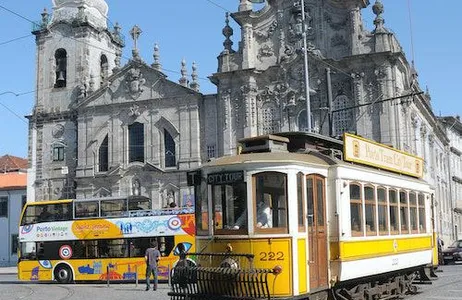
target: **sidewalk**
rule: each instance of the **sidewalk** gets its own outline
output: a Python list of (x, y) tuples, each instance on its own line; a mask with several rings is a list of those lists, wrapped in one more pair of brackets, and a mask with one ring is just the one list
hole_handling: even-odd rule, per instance
[(0, 267), (0, 275), (4, 274), (5, 275), (13, 275), (17, 274), (17, 267)]

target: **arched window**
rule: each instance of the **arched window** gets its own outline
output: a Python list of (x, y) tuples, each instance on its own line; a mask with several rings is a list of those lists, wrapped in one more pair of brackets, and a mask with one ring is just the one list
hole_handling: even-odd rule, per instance
[(101, 145), (99, 149), (99, 154), (98, 152), (99, 160), (99, 172), (103, 172), (108, 171), (108, 137), (107, 134)]
[(136, 122), (128, 126), (129, 136), (129, 162), (144, 162), (144, 125), (140, 123)]
[(364, 225), (363, 216), (363, 209), (361, 197), (361, 186), (355, 183), (351, 183), (349, 187), (350, 203), (350, 216), (351, 228), (352, 236), (363, 236), (363, 223)]
[(375, 188), (372, 186), (365, 186), (364, 189), (365, 215), (366, 235), (368, 236), (372, 236), (377, 235), (376, 220), (376, 209)]
[(175, 167), (176, 165), (176, 152), (175, 147), (176, 147), (174, 139), (166, 129), (164, 129), (164, 135), (165, 155), (165, 167)]
[(377, 190), (378, 212), (378, 213), (379, 235), (388, 235), (389, 231), (388, 220), (387, 197), (386, 188), (382, 187), (378, 187)]
[(67, 54), (66, 50), (62, 49), (58, 49), (55, 53), (55, 63), (56, 67), (55, 71), (56, 75), (56, 79), (54, 87), (59, 88), (66, 87), (67, 79)]
[(307, 116), (306, 109), (301, 111), (300, 112), (298, 116), (298, 130), (301, 131), (308, 131), (307, 120)]
[(398, 200), (397, 191), (395, 190), (390, 189), (388, 194), (389, 198), (389, 206), (390, 226), (391, 234), (399, 234), (399, 215)]
[(100, 79), (101, 86), (107, 80), (108, 76), (108, 71), (109, 67), (108, 60), (106, 56), (107, 55), (102, 54), (100, 58)]

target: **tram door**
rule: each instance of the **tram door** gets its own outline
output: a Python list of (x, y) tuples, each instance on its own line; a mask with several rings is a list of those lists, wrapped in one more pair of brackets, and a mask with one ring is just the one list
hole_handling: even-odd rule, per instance
[(325, 180), (325, 179), (318, 175), (308, 175), (306, 178), (306, 184), (308, 223), (309, 260), (310, 282), (310, 290), (315, 290), (321, 288), (327, 287), (328, 283), (327, 247), (327, 237), (326, 214)]

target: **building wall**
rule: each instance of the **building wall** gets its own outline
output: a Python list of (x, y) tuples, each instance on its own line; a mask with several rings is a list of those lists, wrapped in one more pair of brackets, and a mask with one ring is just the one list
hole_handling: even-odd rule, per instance
[(13, 243), (15, 243), (14, 239), (18, 236), (18, 232), (20, 216), (22, 208), (22, 204), (26, 197), (26, 188), (19, 190), (13, 190), (9, 191), (3, 190), (0, 191), (0, 197), (7, 197), (8, 201), (8, 217), (0, 217), (0, 239), (3, 243), (0, 243), (0, 266), (16, 266), (18, 257), (17, 256), (17, 252), (12, 252)]

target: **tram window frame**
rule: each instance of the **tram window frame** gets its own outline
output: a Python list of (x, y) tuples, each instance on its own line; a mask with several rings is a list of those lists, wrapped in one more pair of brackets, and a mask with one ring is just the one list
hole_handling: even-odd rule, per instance
[[(410, 234), (409, 210), (409, 203), (408, 192), (405, 190), (400, 190), (398, 196), (399, 194), (399, 207), (400, 215), (399, 213), (400, 219), (400, 234)], [(403, 219), (405, 219), (405, 222), (403, 222)], [(403, 196), (404, 194), (404, 198), (403, 200)]]
[(411, 233), (416, 234), (418, 233), (418, 212), (417, 197), (416, 192), (412, 191), (408, 193), (409, 205), (409, 213), (410, 227)]
[(389, 233), (389, 224), (388, 217), (389, 213), (387, 197), (387, 190), (384, 186), (380, 186), (376, 188), (377, 202), (377, 216), (379, 235), (383, 236), (384, 235), (388, 235)]
[[(376, 198), (375, 187), (371, 185), (364, 185), (363, 188), (364, 202), (365, 222), (366, 236), (377, 236), (377, 223), (376, 206), (377, 208), (376, 202)], [(369, 219), (371, 215), (368, 213), (372, 213), (372, 220)], [(371, 190), (372, 194), (368, 194)]]
[[(253, 190), (253, 198), (254, 218), (253, 223), (256, 234), (277, 233), (283, 234), (288, 232), (288, 192), (287, 182), (288, 184), (288, 176), (286, 173), (271, 171), (257, 173), (252, 176)], [(261, 186), (261, 182), (265, 182), (265, 175), (268, 182), (269, 176), (282, 176), (278, 179), (273, 179), (271, 183), (282, 184), (282, 186)], [(259, 225), (259, 216), (262, 216), (266, 214), (267, 224)], [(283, 194), (278, 193), (281, 189), (283, 189)], [(262, 207), (262, 205), (266, 205), (269, 207)], [(276, 182), (282, 180), (282, 182)], [(262, 202), (261, 199), (265, 199)]]
[[(202, 180), (200, 186), (195, 186), (195, 193), (196, 197), (195, 202), (195, 208), (196, 230), (196, 235), (201, 236), (205, 236), (209, 235), (209, 201), (208, 203), (209, 196), (209, 192), (207, 182)], [(210, 198), (211, 200), (211, 193)]]
[(400, 231), (400, 215), (398, 199), (398, 191), (395, 189), (389, 189), (388, 192), (389, 213), (390, 223), (390, 234), (394, 235), (398, 235)]
[(302, 172), (298, 172), (297, 175), (297, 194), (298, 216), (298, 231), (301, 232), (305, 232), (305, 219), (306, 221), (305, 213), (305, 204), (304, 206), (305, 200), (305, 176)]
[(427, 196), (423, 193), (419, 193), (418, 196), (418, 203), (417, 201), (418, 207), (418, 221), (419, 233), (425, 233), (427, 232), (426, 223), (426, 211), (425, 198)]
[[(350, 211), (350, 217), (351, 235), (354, 237), (360, 237), (364, 236), (364, 226), (363, 213), (362, 188), (362, 184), (355, 182), (349, 184), (349, 189)], [(359, 224), (354, 222), (353, 213), (353, 207), (356, 207)], [(358, 198), (352, 198), (352, 187), (356, 187), (358, 192), (356, 196)], [(354, 228), (358, 227), (358, 229)]]
[(231, 183), (211, 185), (211, 193), (213, 216), (213, 229), (216, 235), (238, 235), (247, 234), (248, 232), (247, 190), (247, 184), (243, 181)]

